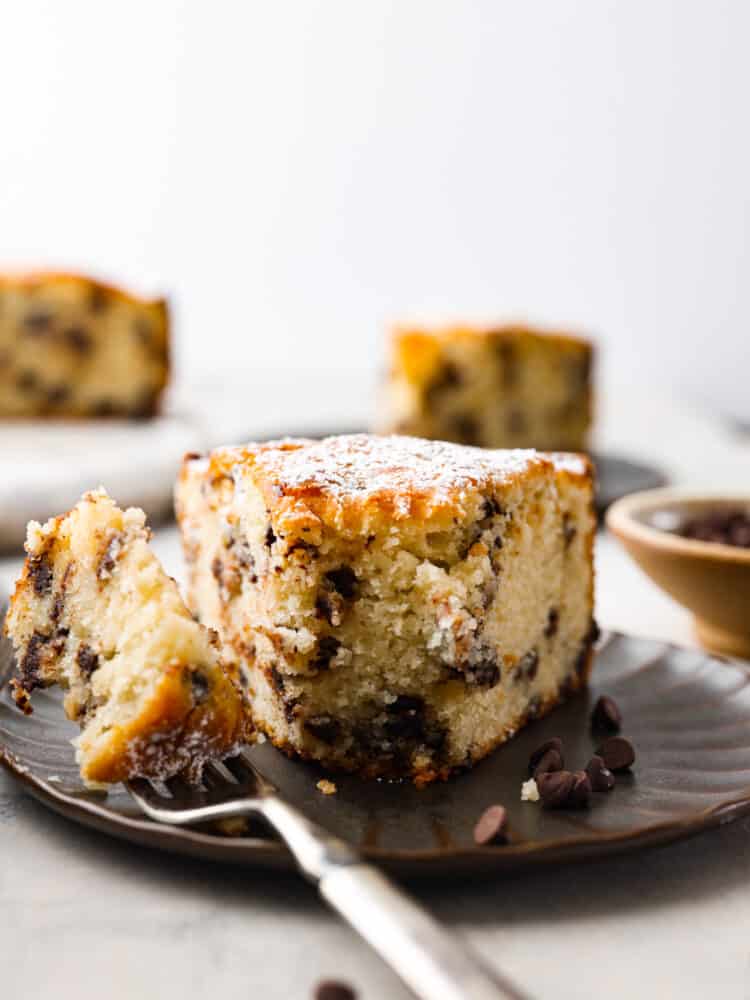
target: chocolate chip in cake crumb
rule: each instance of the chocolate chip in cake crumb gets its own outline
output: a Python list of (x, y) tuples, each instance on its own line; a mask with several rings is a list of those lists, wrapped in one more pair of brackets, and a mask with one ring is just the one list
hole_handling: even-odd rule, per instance
[(450, 676), (464, 680), (465, 683), (479, 687), (490, 688), (495, 686), (500, 680), (501, 672), (497, 661), (492, 657), (488, 657), (475, 663), (466, 665), (463, 669), (453, 668), (449, 670)]
[(519, 364), (518, 353), (515, 346), (511, 340), (506, 337), (500, 337), (496, 343), (496, 348), (501, 364), (501, 374), (502, 384), (505, 389), (511, 389), (517, 385), (519, 378)]
[(547, 621), (544, 631), (544, 636), (547, 638), (551, 638), (555, 636), (558, 630), (559, 622), (559, 612), (557, 608), (551, 607), (548, 612)]
[(36, 688), (42, 685), (42, 652), (52, 637), (38, 631), (34, 631), (27, 644), (19, 665), (19, 672), (23, 688), (28, 692), (32, 692)]
[(433, 405), (438, 397), (447, 390), (455, 388), (462, 384), (463, 379), (457, 366), (451, 362), (445, 362), (441, 367), (437, 373), (425, 388), (425, 398), (429, 405)]
[(270, 682), (275, 691), (280, 694), (283, 694), (285, 687), (284, 678), (276, 666), (272, 666), (270, 669)]
[(64, 383), (49, 387), (46, 391), (45, 396), (47, 403), (51, 406), (59, 406), (66, 402), (71, 397), (71, 387)]
[(564, 766), (564, 753), (562, 740), (558, 737), (552, 737), (541, 744), (534, 750), (530, 756), (528, 766), (528, 774), (531, 776), (546, 753), (550, 750), (554, 750), (559, 754), (561, 761), (561, 766)]
[(509, 433), (514, 434), (522, 434), (526, 432), (528, 428), (528, 422), (523, 412), (518, 409), (511, 409), (507, 415), (506, 426)]
[(90, 678), (93, 673), (99, 666), (99, 656), (87, 643), (81, 643), (76, 654), (76, 663), (82, 676), (87, 679)]
[(16, 378), (15, 383), (18, 390), (24, 393), (28, 393), (35, 392), (39, 387), (40, 383), (38, 375), (32, 370), (27, 369), (21, 371)]
[(96, 575), (99, 580), (106, 580), (110, 578), (116, 566), (116, 563), (122, 550), (124, 536), (122, 532), (116, 532), (110, 538), (100, 558), (97, 566)]
[(109, 417), (114, 416), (117, 411), (117, 409), (113, 401), (109, 399), (100, 399), (93, 404), (91, 411), (94, 416), (101, 417)]
[(562, 530), (564, 542), (564, 546), (566, 549), (571, 545), (577, 534), (577, 528), (573, 522), (569, 514), (567, 513), (563, 514)]
[(635, 761), (635, 751), (629, 740), (619, 736), (613, 736), (606, 740), (596, 751), (597, 755), (601, 757), (606, 768), (613, 772), (628, 771)]
[(277, 539), (277, 537), (270, 523), (267, 529), (264, 540), (267, 548), (271, 549)]
[(473, 417), (467, 414), (459, 414), (452, 418), (451, 423), (458, 441), (466, 445), (477, 446), (481, 443), (480, 438), (480, 430), (478, 421)]
[(334, 744), (341, 732), (341, 724), (338, 720), (329, 715), (317, 715), (306, 719), (303, 723), (304, 728), (309, 732), (317, 739), (329, 745)]
[(27, 313), (23, 319), (23, 325), (27, 332), (34, 334), (44, 333), (50, 329), (54, 318), (54, 314), (50, 309), (37, 308)]
[(210, 685), (207, 677), (200, 671), (195, 670), (190, 673), (190, 682), (193, 700), (194, 705), (199, 705), (207, 700), (210, 690)]
[(350, 567), (345, 566), (330, 571), (325, 574), (325, 578), (338, 593), (347, 600), (353, 600), (356, 596), (358, 583), (357, 578), (353, 570)]
[(487, 808), (476, 823), (473, 833), (474, 842), (479, 846), (487, 846), (491, 844), (502, 844), (507, 843), (507, 813), (505, 807), (498, 803)]
[(89, 296), (89, 309), (94, 313), (100, 313), (104, 311), (110, 303), (105, 289), (96, 285), (91, 288)]
[(10, 682), (10, 686), (13, 700), (17, 707), (23, 714), (28, 716), (34, 713), (29, 693), (17, 679), (13, 678)]
[(222, 562), (219, 556), (215, 556), (211, 563), (211, 571), (212, 575), (217, 582), (221, 584), (224, 567)]
[(72, 326), (63, 331), (62, 336), (70, 348), (79, 355), (83, 356), (91, 352), (93, 345), (92, 337), (88, 331), (82, 327), (78, 326)]
[(357, 995), (354, 989), (347, 984), (339, 981), (331, 980), (325, 980), (318, 984), (314, 993), (314, 1000), (357, 1000)]
[(606, 695), (601, 695), (597, 700), (591, 714), (591, 726), (594, 731), (615, 733), (619, 732), (622, 722), (622, 717), (619, 708), (614, 700), (610, 697)]
[(39, 597), (43, 597), (49, 593), (51, 589), (53, 580), (53, 569), (48, 556), (47, 552), (43, 552), (38, 555), (31, 557), (28, 563), (28, 575), (31, 580), (35, 594)]
[(585, 770), (589, 777), (593, 792), (606, 792), (611, 791), (615, 784), (615, 780), (613, 772), (605, 766), (603, 759), (598, 755), (594, 755), (587, 765)]
[(318, 640), (316, 653), (311, 665), (316, 670), (326, 670), (330, 665), (331, 660), (335, 657), (341, 645), (340, 641), (332, 636), (323, 636)]
[(533, 649), (525, 653), (519, 662), (518, 666), (524, 678), (530, 681), (534, 680), (538, 672), (539, 656), (537, 649)]

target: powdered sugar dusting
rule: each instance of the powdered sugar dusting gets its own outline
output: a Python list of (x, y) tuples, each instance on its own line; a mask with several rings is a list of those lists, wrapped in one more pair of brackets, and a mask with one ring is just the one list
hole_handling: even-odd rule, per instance
[(381, 495), (397, 495), (408, 506), (408, 496), (416, 493), (436, 497), (455, 495), (457, 491), (474, 488), (487, 481), (514, 477), (542, 460), (534, 450), (488, 450), (450, 443), (398, 436), (385, 437), (359, 434), (330, 437), (319, 441), (288, 439), (245, 448), (230, 449), (221, 457), (238, 466), (249, 460), (266, 475), (293, 492), (311, 492), (328, 495), (335, 499), (369, 499)]

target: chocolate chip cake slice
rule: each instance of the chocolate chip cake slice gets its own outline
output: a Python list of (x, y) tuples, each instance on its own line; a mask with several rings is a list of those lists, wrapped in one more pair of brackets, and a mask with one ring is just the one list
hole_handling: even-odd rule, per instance
[(386, 433), (395, 432), (492, 448), (531, 447), (548, 450), (585, 450), (592, 416), (592, 344), (574, 336), (544, 333), (523, 327), (508, 326), (494, 329), (449, 328), (433, 330), (397, 329), (392, 336), (390, 372), (383, 390), (379, 429)]
[(149, 534), (142, 511), (132, 508), (122, 512), (102, 490), (86, 494), (69, 513), (41, 524), (30, 522), (26, 547), (28, 556), (11, 602), (5, 628), (15, 647), (20, 677), (15, 683), (16, 702), (29, 713), (32, 690), (57, 683), (66, 688), (65, 713), (83, 728), (75, 742), (82, 778), (89, 784), (112, 783), (136, 776), (163, 778), (184, 771), (196, 777), (206, 759), (230, 753), (248, 736), (244, 700), (221, 662), (216, 635), (193, 620), (180, 597), (175, 581), (166, 575), (148, 544)]
[(115, 417), (144, 418), (155, 414), (169, 375), (169, 317), (165, 300), (144, 300), (108, 285), (75, 274), (37, 273), (22, 276), (0, 275), (0, 417), (28, 418), (51, 417)]
[(177, 510), (189, 572), (189, 604), (204, 623), (217, 629), (233, 652), (258, 727), (282, 750), (368, 776), (412, 776), (420, 784), (468, 766), (586, 683), (591, 658), (594, 519), (591, 470), (586, 459), (573, 455), (544, 455), (529, 451), (489, 451), (411, 438), (356, 435), (313, 440), (289, 440), (216, 450), (207, 458), (187, 456), (177, 488)]

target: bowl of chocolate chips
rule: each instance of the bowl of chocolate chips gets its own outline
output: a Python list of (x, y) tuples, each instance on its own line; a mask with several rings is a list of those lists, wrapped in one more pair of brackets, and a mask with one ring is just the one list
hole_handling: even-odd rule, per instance
[(660, 489), (633, 494), (618, 501), (608, 510), (606, 525), (622, 543), (630, 555), (655, 583), (693, 613), (698, 640), (710, 650), (731, 656), (750, 658), (750, 496), (699, 495), (671, 489)]

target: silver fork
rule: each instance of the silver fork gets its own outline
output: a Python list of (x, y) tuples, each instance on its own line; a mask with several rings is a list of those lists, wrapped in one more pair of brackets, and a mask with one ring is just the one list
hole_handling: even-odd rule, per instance
[(279, 834), (291, 852), (302, 874), (316, 885), (321, 896), (375, 949), (419, 999), (426, 1000), (528, 1000), (528, 996), (488, 969), (455, 935), (451, 935), (410, 897), (373, 866), (365, 862), (352, 847), (314, 823), (278, 795), (276, 788), (259, 773), (244, 752), (220, 764), (207, 764), (203, 776), (204, 789), (174, 778), (167, 783), (168, 797), (144, 779), (132, 780), (126, 787), (148, 817), (164, 824), (185, 825), (249, 815), (261, 817)]

